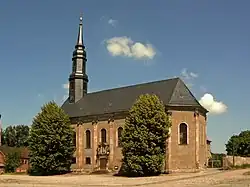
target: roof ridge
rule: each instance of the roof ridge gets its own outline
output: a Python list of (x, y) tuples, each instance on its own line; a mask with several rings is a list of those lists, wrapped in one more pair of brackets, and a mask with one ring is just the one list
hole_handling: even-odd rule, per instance
[(122, 89), (134, 87), (139, 86), (151, 84), (155, 83), (159, 83), (161, 82), (174, 80), (177, 79), (175, 80), (180, 80), (180, 78), (178, 77), (174, 77), (172, 78), (159, 80), (148, 82), (147, 82), (136, 84), (125, 86), (112, 88), (98, 91), (87, 93), (87, 95), (90, 94), (95, 94), (106, 91), (110, 91)]

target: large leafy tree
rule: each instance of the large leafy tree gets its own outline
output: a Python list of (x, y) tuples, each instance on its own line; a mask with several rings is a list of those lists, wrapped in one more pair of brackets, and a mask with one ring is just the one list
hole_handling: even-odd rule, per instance
[(69, 118), (59, 106), (54, 102), (49, 102), (42, 107), (40, 113), (33, 119), (33, 123), (31, 127), (30, 135), (29, 140), (30, 160), (31, 168), (30, 170), (31, 174), (40, 175), (46, 175), (64, 173), (69, 171), (70, 169), (74, 151), (73, 138), (73, 130), (71, 126)]
[(169, 136), (169, 130), (171, 123), (169, 118), (165, 111), (165, 108), (163, 104), (156, 95), (151, 95), (147, 94), (145, 95), (141, 95), (132, 107), (126, 120), (124, 130), (121, 137), (122, 151), (123, 156), (122, 165), (120, 172), (122, 175), (138, 177), (141, 176), (151, 176), (160, 174), (162, 172), (164, 165), (164, 161), (166, 153), (166, 141)]
[(11, 147), (15, 147), (17, 144), (17, 138), (16, 133), (15, 126), (8, 126), (4, 131), (3, 136), (4, 134), (4, 143), (9, 146)]
[(226, 145), (227, 156), (228, 155), (233, 155), (238, 156), (249, 157), (250, 155), (250, 130), (245, 130), (247, 131), (243, 131), (238, 135), (233, 135), (228, 141)]
[(12, 147), (20, 147), (27, 146), (28, 144), (27, 139), (28, 141), (29, 131), (29, 126), (25, 125), (16, 125), (14, 126), (9, 126), (4, 130), (2, 132), (2, 144), (5, 145)]
[(28, 146), (28, 143), (29, 131), (30, 130), (29, 126), (25, 125), (19, 125), (15, 126), (17, 140), (16, 144), (17, 143), (16, 147)]

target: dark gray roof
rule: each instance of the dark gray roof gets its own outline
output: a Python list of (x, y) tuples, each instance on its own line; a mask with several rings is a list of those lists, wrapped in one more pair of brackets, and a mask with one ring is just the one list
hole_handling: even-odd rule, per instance
[(98, 115), (116, 112), (124, 111), (128, 111), (136, 100), (141, 94), (155, 94), (163, 101), (165, 105), (174, 106), (189, 106), (200, 107), (204, 109), (199, 103), (184, 83), (180, 78), (169, 79), (141, 84), (140, 84), (112, 89), (95, 92), (86, 94), (85, 96), (76, 103), (69, 103), (69, 100), (67, 99), (62, 106), (62, 109), (71, 117), (78, 117), (94, 115)]

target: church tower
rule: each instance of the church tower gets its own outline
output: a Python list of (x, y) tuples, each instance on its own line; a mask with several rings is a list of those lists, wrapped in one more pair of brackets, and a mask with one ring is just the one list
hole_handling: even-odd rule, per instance
[(69, 102), (71, 103), (75, 103), (78, 101), (87, 94), (87, 91), (88, 77), (86, 74), (86, 61), (87, 63), (85, 47), (83, 41), (83, 25), (82, 21), (83, 19), (84, 18), (80, 17), (80, 21), (78, 35), (77, 41), (75, 47), (75, 49), (73, 53), (72, 62), (72, 72), (69, 77)]

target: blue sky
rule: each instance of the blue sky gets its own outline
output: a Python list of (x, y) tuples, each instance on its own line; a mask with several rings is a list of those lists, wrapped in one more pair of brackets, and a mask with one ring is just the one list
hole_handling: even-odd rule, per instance
[[(60, 104), (67, 91), (62, 87), (67, 81), (71, 68), (71, 58), (76, 40), (80, 13), (84, 12), (84, 40), (87, 50), (87, 72), (90, 79), (89, 90), (93, 91), (115, 87), (163, 79), (180, 75), (198, 99), (203, 98), (203, 102), (215, 112), (208, 116), (208, 136), (213, 142), (212, 149), (216, 152), (224, 151), (224, 144), (233, 133), (237, 133), (250, 127), (249, 121), (250, 87), (246, 82), (250, 77), (248, 72), (250, 67), (250, 36), (249, 13), (250, 1), (246, 0), (220, 0), (202, 1), (198, 0), (180, 1), (152, 1), (148, 0), (126, 1), (108, 0), (104, 1), (88, 0), (61, 1), (57, 0), (49, 1), (18, 0), (8, 1), (0, 1), (0, 77), (1, 83), (0, 112), (3, 116), (3, 126), (14, 124), (29, 124), (34, 116), (40, 109), (41, 105), (50, 100), (55, 100)], [(215, 100), (210, 100), (212, 95)]]

